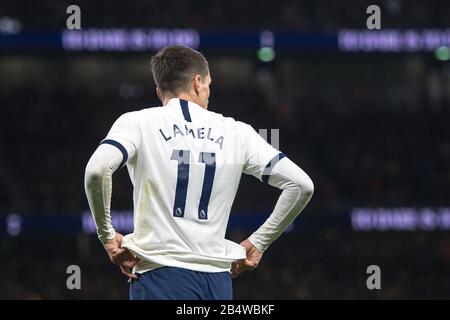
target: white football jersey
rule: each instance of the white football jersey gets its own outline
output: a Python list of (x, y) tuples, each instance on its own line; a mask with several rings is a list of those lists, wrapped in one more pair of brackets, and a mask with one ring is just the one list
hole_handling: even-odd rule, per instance
[(121, 150), (134, 188), (133, 198), (134, 204), (134, 233), (124, 236), (122, 244), (142, 260), (135, 268), (135, 272), (141, 273), (162, 266), (171, 266), (206, 272), (220, 272), (230, 270), (231, 262), (246, 257), (245, 249), (238, 244), (225, 239), (226, 227), (242, 173), (250, 174), (261, 180), (268, 176), (270, 168), (282, 154), (269, 144), (249, 125), (207, 110), (192, 102), (178, 99), (171, 99), (167, 106), (150, 108), (124, 114), (115, 122), (103, 143), (113, 144)]

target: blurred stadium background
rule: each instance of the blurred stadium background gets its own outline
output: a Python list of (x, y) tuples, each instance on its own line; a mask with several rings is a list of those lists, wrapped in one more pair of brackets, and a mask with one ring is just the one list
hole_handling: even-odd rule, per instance
[[(0, 299), (125, 299), (129, 296), (126, 280), (110, 262), (95, 234), (83, 188), (83, 173), (88, 159), (115, 119), (122, 113), (158, 104), (149, 67), (150, 56), (160, 47), (174, 43), (189, 45), (203, 52), (209, 61), (213, 80), (210, 109), (252, 124), (256, 128), (279, 128), (280, 148), (309, 174), (315, 183), (315, 194), (310, 204), (285, 235), (270, 247), (257, 271), (245, 274), (234, 282), (236, 299), (450, 299), (450, 1), (416, 1), (393, 0), (373, 1), (242, 0), (238, 1), (133, 1), (129, 0), (73, 1), (40, 0), (0, 1), (0, 253), (2, 257)], [(228, 237), (240, 242), (268, 216), (278, 196), (278, 191), (244, 175), (233, 209)], [(125, 233), (130, 231), (131, 186), (125, 169), (115, 175), (113, 194), (114, 224)], [(82, 290), (67, 290), (66, 285), (66, 268), (74, 263), (82, 269)], [(371, 31), (366, 28), (366, 7), (375, 3), (381, 7), (381, 30)], [(81, 7), (81, 30), (66, 30), (66, 9), (71, 3)], [(374, 264), (381, 267), (381, 290), (368, 290), (366, 268)]]

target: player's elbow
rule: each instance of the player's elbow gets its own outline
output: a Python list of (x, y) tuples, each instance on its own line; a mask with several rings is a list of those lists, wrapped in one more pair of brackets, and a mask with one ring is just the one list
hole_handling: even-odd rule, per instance
[(301, 171), (301, 175), (300, 173), (294, 178), (294, 182), (300, 193), (306, 198), (311, 198), (314, 192), (314, 184), (310, 177), (305, 173)]
[(85, 185), (88, 187), (93, 186), (97, 184), (102, 182), (104, 176), (106, 171), (106, 167), (100, 166), (94, 164), (90, 161), (87, 165), (85, 171)]
[(314, 192), (314, 185), (311, 179), (308, 176), (308, 179), (302, 183), (301, 187), (300, 187), (302, 191), (305, 195), (306, 197), (311, 198)]

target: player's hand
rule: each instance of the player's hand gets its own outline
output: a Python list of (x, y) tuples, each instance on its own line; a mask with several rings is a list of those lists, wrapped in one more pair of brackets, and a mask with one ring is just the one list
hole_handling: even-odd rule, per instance
[(246, 250), (246, 258), (232, 263), (231, 274), (232, 278), (236, 278), (240, 274), (245, 271), (253, 270), (257, 268), (259, 264), (262, 257), (263, 253), (256, 248), (256, 247), (247, 239), (240, 243)]
[(132, 273), (133, 267), (138, 263), (139, 259), (132, 254), (128, 249), (121, 247), (122, 241), (123, 236), (116, 232), (116, 236), (115, 239), (111, 240), (104, 244), (104, 247), (107, 252), (110, 259), (113, 263), (119, 266), (123, 274), (133, 279), (138, 277)]

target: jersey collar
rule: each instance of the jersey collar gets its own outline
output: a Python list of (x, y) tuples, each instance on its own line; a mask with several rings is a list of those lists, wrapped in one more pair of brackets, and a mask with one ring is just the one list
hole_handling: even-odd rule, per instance
[[(180, 107), (180, 101), (185, 99), (174, 98), (170, 99), (166, 106), (175, 106)], [(194, 106), (199, 108), (203, 108), (202, 107), (195, 103), (189, 100), (184, 100), (187, 101), (189, 106)]]

